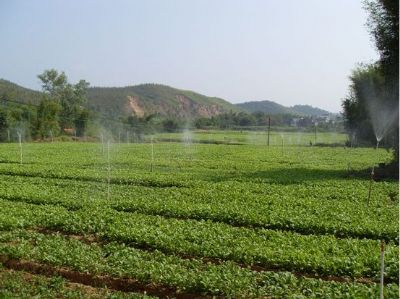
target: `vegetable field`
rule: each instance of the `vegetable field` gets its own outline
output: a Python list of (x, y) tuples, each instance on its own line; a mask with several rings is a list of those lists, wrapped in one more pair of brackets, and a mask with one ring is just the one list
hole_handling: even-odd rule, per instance
[[(226, 144), (186, 142), (164, 142), (164, 139), (180, 139), (178, 135), (157, 136), (152, 143), (28, 143), (22, 145), (22, 165), (19, 144), (0, 144), (0, 297), (128, 298), (379, 298), (380, 242), (385, 240), (385, 298), (398, 298), (399, 264), (398, 181), (373, 181), (370, 203), (367, 199), (370, 184), (368, 171), (372, 166), (390, 159), (390, 153), (383, 149), (310, 146), (308, 139), (315, 137), (312, 133), (296, 142), (297, 136), (286, 135), (287, 142), (274, 141), (266, 147), (265, 136), (250, 135), (239, 140)], [(321, 136), (327, 143), (342, 142), (342, 136)], [(227, 141), (221, 134), (217, 132), (218, 140)]]

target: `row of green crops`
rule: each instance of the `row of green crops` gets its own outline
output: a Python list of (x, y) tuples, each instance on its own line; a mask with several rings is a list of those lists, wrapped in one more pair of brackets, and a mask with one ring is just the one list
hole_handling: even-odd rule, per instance
[[(254, 183), (228, 182), (196, 184), (190, 188), (148, 188), (141, 186), (128, 186), (114, 183), (111, 189), (111, 200), (105, 198), (106, 183), (74, 181), (63, 179), (35, 178), (20, 176), (0, 176), (0, 198), (31, 203), (60, 205), (69, 209), (78, 209), (94, 202), (101, 206), (121, 211), (134, 212), (178, 218), (211, 220), (241, 226), (287, 230), (305, 234), (331, 234), (341, 237), (351, 237), (393, 240), (398, 239), (398, 227), (397, 223), (398, 209), (396, 204), (378, 200), (375, 195), (391, 192), (382, 184), (378, 185), (369, 207), (364, 201), (356, 199), (368, 191), (365, 187), (358, 193), (349, 187), (340, 190), (329, 188), (329, 186), (315, 186), (312, 194), (307, 187), (299, 186), (295, 189), (277, 184), (271, 184), (266, 188)], [(323, 193), (325, 189), (330, 190), (329, 194)], [(343, 198), (343, 193), (349, 197)]]
[[(184, 260), (172, 255), (165, 255), (159, 251), (149, 252), (127, 247), (122, 244), (110, 243), (103, 246), (95, 244), (85, 244), (79, 241), (56, 235), (47, 235), (19, 230), (0, 233), (0, 254), (4, 257), (16, 259), (27, 259), (60, 267), (67, 267), (75, 271), (91, 273), (95, 275), (107, 274), (116, 277), (132, 277), (145, 284), (150, 283), (176, 288), (178, 292), (219, 295), (248, 298), (252, 297), (269, 296), (291, 298), (368, 298), (376, 297), (380, 288), (374, 284), (368, 284), (328, 282), (316, 279), (297, 278), (290, 273), (280, 272), (254, 272), (248, 269), (241, 268), (230, 262), (224, 262), (218, 265), (206, 264), (196, 259)], [(398, 290), (398, 285), (390, 284), (385, 287), (385, 298), (396, 298)]]
[[(203, 131), (200, 130), (189, 133), (163, 133), (155, 134), (154, 138), (164, 140), (166, 139), (187, 142), (215, 142), (238, 143), (266, 145), (268, 136), (266, 131), (214, 131)], [(305, 132), (288, 132), (272, 130), (270, 133), (270, 145), (282, 145), (282, 139), (285, 145), (310, 145), (310, 142), (314, 143), (335, 144), (343, 144), (347, 141), (347, 136), (348, 135), (334, 132), (317, 132), (316, 137), (314, 132), (307, 133)], [(191, 139), (187, 140), (189, 136)]]
[[(379, 241), (351, 239), (338, 239), (332, 236), (325, 236), (301, 235), (289, 232), (274, 231), (261, 229), (257, 230), (233, 227), (229, 225), (204, 221), (168, 219), (158, 216), (119, 212), (97, 205), (90, 206), (77, 211), (69, 211), (61, 207), (45, 206), (39, 206), (21, 203), (1, 201), (0, 223), (3, 230), (21, 227), (39, 227), (79, 234), (95, 233), (104, 240), (130, 244), (134, 246), (161, 250), (166, 253), (229, 260), (250, 265), (254, 264), (267, 268), (274, 268), (313, 274), (376, 278), (379, 273)], [(398, 246), (389, 243), (386, 252), (386, 278), (393, 281), (398, 280)]]
[[(153, 143), (155, 169), (157, 173), (166, 170), (174, 175), (183, 172), (194, 172), (193, 178), (206, 179), (216, 168), (223, 176), (234, 170), (244, 174), (250, 174), (256, 171), (291, 168), (310, 168), (325, 170), (346, 170), (349, 166), (355, 169), (372, 166), (390, 159), (391, 154), (382, 149), (348, 148), (339, 147), (335, 148), (317, 147), (288, 147), (282, 151), (282, 147), (271, 147), (252, 145), (241, 145), (235, 146), (194, 144), (189, 147), (179, 143)], [(32, 164), (38, 164), (45, 167), (52, 166), (57, 171), (67, 171), (73, 169), (79, 169), (88, 173), (92, 170), (106, 170), (107, 158), (107, 147), (100, 144), (68, 143), (62, 145), (56, 144), (23, 144), (23, 160), (25, 168)], [(115, 171), (132, 169), (136, 170), (132, 174), (144, 171), (150, 172), (151, 154), (151, 144), (112, 144), (109, 153), (110, 161)], [(20, 162), (19, 146), (15, 144), (1, 144), (0, 161), (8, 165), (1, 165), (1, 169), (7, 169)], [(325, 173), (317, 172), (317, 177), (324, 179), (329, 172)], [(279, 177), (273, 176), (272, 181)], [(310, 174), (304, 173), (305, 178)], [(287, 181), (282, 178), (283, 182)]]

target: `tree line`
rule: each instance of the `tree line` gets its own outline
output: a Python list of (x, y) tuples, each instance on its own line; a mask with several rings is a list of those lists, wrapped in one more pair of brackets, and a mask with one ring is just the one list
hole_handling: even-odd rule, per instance
[(6, 139), (10, 140), (10, 135), (17, 131), (23, 134), (26, 139), (42, 139), (49, 136), (58, 136), (64, 133), (72, 133), (76, 136), (84, 136), (90, 116), (90, 111), (85, 107), (86, 101), (86, 90), (89, 85), (84, 79), (75, 84), (69, 83), (67, 77), (64, 72), (59, 73), (57, 70), (52, 69), (45, 71), (37, 77), (42, 81), (42, 91), (39, 103), (23, 103), (10, 98), (7, 94), (2, 94), (0, 98), (1, 107), (0, 108), (0, 130), (1, 134), (0, 138), (4, 141)]

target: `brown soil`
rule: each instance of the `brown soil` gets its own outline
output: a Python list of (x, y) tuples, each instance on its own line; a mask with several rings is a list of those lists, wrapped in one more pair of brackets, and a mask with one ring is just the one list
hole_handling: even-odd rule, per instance
[(45, 264), (24, 260), (11, 259), (5, 256), (0, 256), (0, 261), (6, 268), (21, 271), (26, 271), (30, 273), (48, 276), (60, 276), (70, 281), (71, 282), (85, 285), (93, 287), (106, 287), (110, 289), (126, 292), (140, 292), (155, 296), (162, 298), (169, 298), (173, 297), (178, 299), (201, 298), (211, 298), (210, 296), (206, 296), (190, 293), (178, 293), (176, 289), (155, 284), (145, 284), (130, 278), (116, 278), (104, 275), (96, 275), (78, 272), (67, 268), (60, 268)]
[[(106, 293), (110, 293), (110, 290), (106, 288), (96, 288), (88, 285), (84, 285), (79, 283), (65, 281), (64, 286), (66, 288), (72, 290), (78, 290), (85, 293), (88, 297), (93, 298), (104, 298), (104, 294)], [(29, 272), (10, 269), (5, 268), (1, 270), (2, 273), (6, 272), (7, 273), (17, 273), (21, 275), (24, 281), (28, 282), (28, 283), (33, 281), (37, 278), (46, 279), (50, 279), (46, 276), (40, 275), (35, 275)]]
[(128, 96), (128, 103), (129, 107), (134, 114), (139, 117), (143, 117), (145, 113), (141, 106), (140, 108), (139, 102), (139, 98), (134, 96)]

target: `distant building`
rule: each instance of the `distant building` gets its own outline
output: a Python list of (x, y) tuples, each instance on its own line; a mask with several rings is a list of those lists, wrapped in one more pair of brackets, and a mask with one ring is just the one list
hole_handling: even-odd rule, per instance
[(64, 133), (66, 133), (68, 135), (75, 135), (75, 129), (71, 128), (65, 128), (63, 129)]

